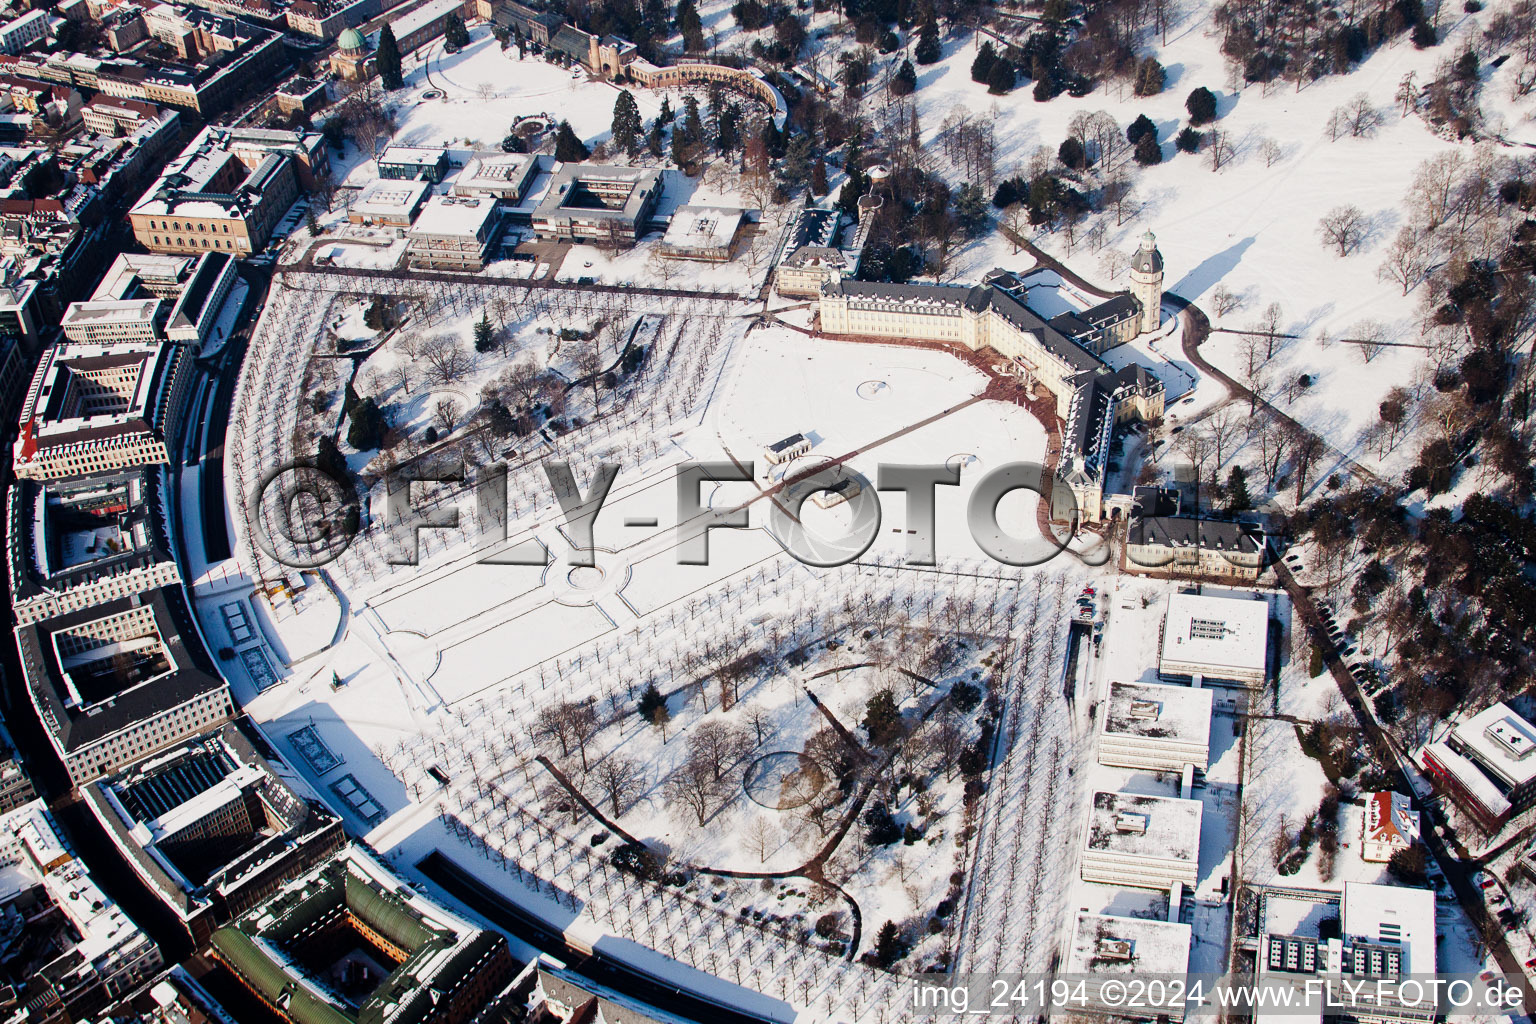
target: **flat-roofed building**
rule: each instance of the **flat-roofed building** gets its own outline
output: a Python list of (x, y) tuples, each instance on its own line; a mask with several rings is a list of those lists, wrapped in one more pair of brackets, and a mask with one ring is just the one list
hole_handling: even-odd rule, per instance
[(724, 262), (730, 259), (745, 218), (745, 212), (738, 208), (710, 206), (682, 206), (676, 210), (661, 241), (660, 253), (675, 258), (713, 262)]
[(25, 625), (181, 582), (178, 568), (150, 510), (159, 497), (159, 480), (142, 466), (108, 473), (43, 482), (22, 479), (15, 482), (7, 494), (9, 526), (6, 537), (13, 615), (18, 624)]
[(183, 346), (164, 342), (122, 342), (103, 344), (66, 341), (47, 348), (34, 374), (20, 411), (20, 435), (14, 446), (13, 466), (17, 478), (44, 480), (81, 475), (167, 461), (166, 439), (175, 435), (186, 396), (184, 392), (191, 375), (186, 371)]
[(1512, 810), (1511, 802), (1477, 765), (1441, 740), (1426, 745), (1420, 752), (1420, 761), (1425, 771), (1438, 787), (1448, 792), (1458, 806), (1470, 815), (1479, 827), (1490, 833), (1497, 831), (1508, 819)]
[(508, 205), (516, 205), (523, 200), (533, 180), (539, 172), (540, 160), (534, 155), (495, 153), (475, 153), (465, 164), (464, 168), (455, 176), (451, 188), (452, 194), (459, 196), (490, 196)]
[(151, 342), (161, 338), (164, 307), (162, 300), (149, 298), (145, 299), (99, 300), (70, 303), (60, 321), (60, 326), (66, 338), (78, 342)]
[(1099, 791), (1092, 794), (1088, 803), (1086, 833), (1080, 868), (1084, 881), (1139, 888), (1168, 889), (1176, 882), (1192, 889), (1197, 883), (1202, 806), (1199, 800)]
[(444, 180), (449, 173), (450, 159), (447, 149), (436, 147), (420, 147), (391, 145), (380, 155), (377, 162), (380, 177), (384, 179), (413, 181), (421, 180), (436, 184)]
[(1498, 702), (1455, 725), (1445, 740), (1449, 746), (1472, 761), (1491, 778), (1517, 810), (1529, 806), (1536, 791), (1536, 729), (1506, 703)]
[(1241, 685), (1255, 689), (1263, 687), (1267, 676), (1268, 654), (1269, 603), (1261, 595), (1221, 592), (1204, 594), (1178, 593), (1170, 595), (1163, 624), (1158, 675), (1162, 679), (1191, 680), (1198, 677), (1204, 681)]
[(196, 639), (195, 627), (179, 587), (165, 587), (16, 628), (26, 686), (50, 740), (76, 785), (81, 785), (228, 721), (233, 711), (230, 692)]
[(643, 235), (662, 195), (662, 172), (648, 168), (570, 163), (558, 168), (547, 192), (532, 213), (531, 222), (534, 231), (540, 238), (630, 247)]
[[(1312, 1018), (1378, 1024), (1441, 1020), (1435, 997), (1416, 1001), (1411, 987), (1392, 984), (1400, 979), (1432, 977), (1437, 971), (1437, 915), (1435, 893), (1424, 888), (1346, 881), (1342, 892), (1284, 887), (1257, 887), (1258, 981), (1267, 988), (1288, 988), (1309, 998), (1287, 1000), (1294, 1012), (1259, 1014), (1256, 1019), (1276, 1022), (1293, 1019), (1310, 1008)], [(1268, 1003), (1279, 1006), (1282, 995)]]
[(474, 197), (434, 196), (422, 209), (408, 232), (407, 259), (414, 268), (477, 271), (483, 269), (493, 246), (500, 234), (501, 222), (497, 201), (489, 196)]
[[(1080, 911), (1076, 914), (1070, 945), (1062, 967), (1062, 974), (1083, 977), (1082, 1009), (1086, 1012), (1122, 1017), (1125, 1013), (1124, 995), (1126, 979), (1139, 975), (1163, 980), (1184, 975), (1188, 971), (1193, 935), (1191, 925), (1154, 919), (1122, 917)], [(1185, 1011), (1182, 1005), (1158, 1008), (1158, 1019), (1182, 1020)], [(1111, 989), (1104, 989), (1105, 982), (1113, 983)]]
[(1485, 831), (1496, 831), (1511, 815), (1536, 803), (1536, 728), (1506, 704), (1501, 701), (1456, 724), (1441, 740), (1427, 745), (1420, 754), (1425, 769)]
[(206, 943), (214, 928), (261, 904), (288, 880), (302, 874), (339, 850), (346, 840), (340, 822), (286, 766), (263, 758), (237, 724), (231, 724), (92, 783), (83, 790), (88, 804), (132, 868), (158, 898), (171, 909), (198, 947)]
[(161, 334), (172, 341), (197, 343), (209, 335), (238, 276), (235, 262), (226, 252), (210, 252), (200, 257), (153, 254), (122, 254), (112, 263), (89, 303), (128, 302), (153, 298), (163, 299)]
[(1101, 764), (1135, 769), (1182, 772), (1186, 764), (1203, 773), (1208, 767), (1213, 694), (1209, 689), (1146, 683), (1111, 682), (1108, 698), (1102, 706), (1102, 724), (1098, 747), (1098, 759)]
[(424, 180), (401, 180), (381, 178), (366, 186), (348, 210), (348, 220), (353, 224), (409, 227), (419, 213), (431, 190), (431, 182)]

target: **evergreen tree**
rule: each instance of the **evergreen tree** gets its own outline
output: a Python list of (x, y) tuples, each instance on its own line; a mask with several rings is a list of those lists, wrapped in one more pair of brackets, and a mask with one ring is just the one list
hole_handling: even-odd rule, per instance
[(910, 60), (904, 60), (901, 66), (891, 81), (890, 88), (892, 95), (899, 97), (907, 96), (915, 91), (917, 83), (915, 70)]
[(1139, 165), (1146, 166), (1158, 165), (1162, 160), (1162, 153), (1161, 148), (1154, 131), (1153, 133), (1141, 136), (1135, 144), (1134, 156)]
[(716, 118), (717, 129), (716, 148), (721, 155), (729, 154), (741, 146), (740, 124), (742, 115), (740, 106), (735, 103), (726, 103)]
[(483, 311), (482, 317), (474, 326), (474, 346), (477, 352), (485, 353), (493, 350), (495, 346), (495, 333), (487, 312)]
[(1240, 465), (1234, 465), (1231, 470), (1227, 485), (1227, 507), (1229, 511), (1236, 512), (1246, 511), (1252, 508), (1251, 498), (1248, 491), (1246, 481), (1246, 470)]
[(1066, 167), (1073, 170), (1081, 170), (1087, 165), (1086, 152), (1082, 143), (1074, 137), (1068, 136), (1060, 145), (1058, 149), (1058, 160)]
[(1127, 127), (1126, 132), (1127, 141), (1134, 146), (1146, 135), (1156, 136), (1156, 125), (1145, 114), (1141, 114)]
[(1166, 78), (1165, 70), (1155, 58), (1149, 56), (1143, 59), (1137, 70), (1134, 92), (1136, 96), (1149, 96), (1158, 94), (1163, 90)]
[(888, 920), (881, 927), (877, 934), (875, 946), (871, 954), (876, 965), (882, 968), (889, 968), (908, 953), (908, 949), (902, 939), (898, 928), (893, 921)]
[(662, 102), (657, 119), (658, 124), (670, 125), (674, 118), (674, 114), (670, 106), (669, 97), (663, 94)]
[(615, 102), (611, 125), (611, 130), (614, 143), (619, 146), (632, 158), (638, 153), (640, 135), (643, 129), (643, 122), (633, 95), (627, 90), (621, 90)]
[(323, 434), (318, 438), (315, 459), (316, 467), (322, 472), (339, 482), (345, 484), (350, 483), (351, 475), (344, 457), (333, 439), (329, 435)]
[(671, 717), (666, 699), (659, 690), (655, 683), (650, 682), (637, 701), (637, 710), (642, 718), (665, 733), (665, 728)]
[(375, 54), (375, 64), (381, 83), (386, 90), (400, 89), (403, 84), (400, 54), (397, 41), (388, 23), (381, 28)]
[(810, 186), (811, 193), (816, 196), (825, 196), (829, 190), (825, 160), (822, 156), (818, 154), (811, 169)]
[(992, 68), (998, 59), (991, 41), (984, 41), (981, 46), (972, 64), (970, 73), (973, 81), (983, 84), (988, 83)]
[(387, 425), (382, 412), (371, 396), (360, 400), (351, 411), (348, 442), (357, 451), (365, 451), (379, 448), (382, 443)]
[(653, 157), (660, 158), (664, 151), (664, 133), (662, 120), (659, 118), (653, 122), (647, 138), (647, 148)]
[(859, 214), (858, 201), (867, 187), (861, 174), (855, 167), (849, 167), (848, 172), (848, 178), (840, 190), (837, 203), (839, 208), (848, 216), (857, 219)]
[(1013, 67), (1008, 61), (1000, 59), (995, 61), (989, 73), (988, 79), (989, 93), (997, 95), (1005, 94), (1011, 91), (1015, 83), (1015, 73)]
[(698, 99), (690, 93), (685, 99), (685, 108), (683, 120), (683, 133), (689, 146), (696, 147), (704, 143), (704, 134)]
[(575, 134), (568, 121), (562, 121), (557, 131), (555, 146), (555, 158), (562, 162), (579, 162), (588, 159), (590, 151), (583, 141)]
[(938, 62), (942, 57), (938, 24), (930, 8), (921, 26), (918, 42), (914, 52), (918, 64), (929, 65)]
[(444, 32), (445, 48), (451, 53), (468, 46), (470, 41), (469, 34), (462, 18), (458, 13), (454, 12), (448, 15), (444, 23)]
[(702, 51), (705, 47), (704, 29), (694, 0), (681, 0), (677, 6), (676, 27), (682, 36), (685, 50), (693, 52)]
[(961, 186), (956, 192), (954, 206), (956, 220), (968, 236), (974, 237), (986, 227), (988, 199), (982, 186), (968, 183)]
[(901, 712), (893, 691), (889, 688), (883, 688), (875, 693), (867, 702), (863, 725), (872, 743), (883, 746), (892, 742), (902, 735), (904, 728)]
[(1202, 141), (1202, 133), (1191, 127), (1186, 127), (1177, 135), (1176, 146), (1181, 152), (1194, 153), (1198, 151)]
[(1189, 114), (1190, 125), (1197, 127), (1215, 120), (1217, 116), (1217, 102), (1215, 97), (1208, 88), (1202, 86), (1192, 90), (1186, 100), (1186, 108)]

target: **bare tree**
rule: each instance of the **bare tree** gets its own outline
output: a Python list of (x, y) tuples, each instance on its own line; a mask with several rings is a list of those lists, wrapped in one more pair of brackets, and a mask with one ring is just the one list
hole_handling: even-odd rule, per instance
[(1466, 159), (1457, 150), (1448, 150), (1428, 159), (1417, 168), (1409, 190), (1408, 198), (1417, 218), (1430, 230), (1444, 222), (1450, 212), (1456, 184)]
[(1204, 420), (1203, 427), (1209, 438), (1213, 457), (1215, 461), (1214, 468), (1219, 469), (1224, 463), (1231, 444), (1240, 425), (1230, 405), (1222, 405), (1215, 410)]
[(1283, 320), (1283, 309), (1278, 302), (1272, 302), (1265, 308), (1255, 326), (1258, 331), (1264, 336), (1266, 343), (1266, 360), (1272, 358), (1278, 346), (1278, 341), (1280, 337), (1280, 327)]
[(1387, 251), (1383, 262), (1378, 269), (1378, 279), (1399, 282), (1405, 296), (1423, 279), (1428, 270), (1430, 261), (1429, 242), (1429, 233), (1410, 223), (1399, 229)]
[(1210, 302), (1213, 312), (1219, 317), (1227, 316), (1238, 309), (1241, 304), (1241, 298), (1224, 285), (1218, 285), (1212, 292), (1210, 296)]
[(679, 801), (692, 811), (701, 827), (705, 825), (720, 795), (718, 781), (711, 765), (696, 757), (690, 756), (676, 767), (665, 783), (665, 792), (669, 800)]
[(622, 813), (624, 803), (637, 792), (643, 789), (648, 781), (645, 769), (635, 761), (618, 754), (611, 754), (595, 766), (589, 776), (608, 800), (612, 814), (616, 817)]
[(1107, 282), (1112, 282), (1118, 279), (1128, 266), (1128, 257), (1122, 252), (1117, 249), (1109, 249), (1100, 257), (1100, 269), (1102, 274)]
[(1115, 172), (1103, 183), (1103, 200), (1106, 206), (1115, 208), (1117, 226), (1124, 223), (1125, 211), (1132, 202), (1134, 191), (1134, 183), (1128, 175), (1122, 172)]
[(1258, 152), (1264, 160), (1266, 167), (1270, 167), (1283, 157), (1284, 151), (1280, 143), (1273, 139), (1267, 137), (1259, 143)]
[(1381, 112), (1374, 106), (1366, 93), (1361, 93), (1354, 96), (1344, 109), (1348, 119), (1348, 126), (1351, 136), (1358, 138), (1372, 135), (1382, 122)]
[(749, 823), (745, 831), (745, 836), (748, 848), (758, 855), (760, 864), (766, 863), (767, 857), (778, 848), (781, 841), (780, 831), (766, 817), (758, 816)]
[(1413, 111), (1417, 103), (1418, 93), (1414, 73), (1410, 69), (1400, 81), (1394, 96), (1394, 100), (1400, 108), (1400, 115), (1405, 118)]
[(740, 759), (743, 754), (752, 747), (751, 740), (739, 730), (718, 720), (709, 720), (696, 725), (689, 739), (689, 758), (708, 766), (716, 783), (721, 782), (726, 770)]
[(1335, 207), (1321, 218), (1318, 226), (1323, 242), (1336, 248), (1337, 255), (1341, 257), (1349, 255), (1363, 240), (1367, 224), (1366, 217), (1360, 208), (1351, 204)]
[(448, 384), (456, 382), (468, 374), (473, 364), (460, 339), (445, 335), (439, 335), (422, 344), (419, 357), (427, 364), (428, 379), (437, 384)]
[(442, 435), (447, 435), (452, 433), (458, 423), (461, 410), (459, 403), (455, 398), (445, 396), (439, 399), (435, 405), (433, 413), (433, 420)]
[(1308, 475), (1316, 462), (1326, 452), (1326, 446), (1318, 436), (1302, 428), (1292, 428), (1289, 441), (1295, 469), (1295, 502), (1299, 507), (1305, 494)]
[(1382, 350), (1386, 331), (1385, 325), (1376, 320), (1364, 319), (1354, 324), (1350, 330), (1353, 338), (1357, 343), (1364, 361), (1368, 363)]
[(1212, 172), (1218, 171), (1232, 159), (1235, 154), (1235, 147), (1229, 132), (1224, 129), (1216, 128), (1208, 133), (1208, 150)]

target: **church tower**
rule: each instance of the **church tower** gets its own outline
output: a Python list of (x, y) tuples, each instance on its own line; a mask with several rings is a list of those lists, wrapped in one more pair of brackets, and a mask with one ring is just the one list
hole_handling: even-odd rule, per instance
[(1133, 256), (1130, 267), (1131, 293), (1141, 306), (1140, 333), (1155, 331), (1160, 323), (1160, 309), (1163, 291), (1163, 259), (1156, 245), (1155, 235), (1148, 229), (1141, 238), (1139, 248)]

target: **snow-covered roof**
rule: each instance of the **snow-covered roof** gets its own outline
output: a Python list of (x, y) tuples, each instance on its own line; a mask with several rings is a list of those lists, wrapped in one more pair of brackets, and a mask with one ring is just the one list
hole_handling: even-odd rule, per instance
[(1506, 704), (1498, 702), (1455, 726), (1452, 735), (1452, 744), (1509, 787), (1519, 786), (1536, 777), (1536, 729)]
[(95, 300), (71, 303), (67, 308), (60, 322), (67, 336), (71, 328), (102, 325), (111, 323), (124, 325), (139, 324), (153, 324), (163, 301), (159, 298), (111, 300)]
[(1064, 971), (1069, 974), (1181, 974), (1187, 971), (1192, 940), (1192, 929), (1189, 925), (1153, 919), (1121, 917), (1078, 912)]
[(425, 194), (431, 187), (431, 182), (423, 180), (378, 179), (366, 186), (351, 207), (351, 213), (362, 215), (382, 215), (409, 216), (419, 207)]
[(1090, 850), (1164, 860), (1195, 862), (1198, 857), (1202, 804), (1196, 800), (1115, 792), (1097, 791), (1092, 796), (1089, 811), (1087, 846)]
[(1368, 841), (1398, 845), (1411, 845), (1419, 840), (1419, 814), (1412, 809), (1411, 802), (1406, 795), (1390, 791), (1380, 791), (1366, 795), (1365, 837)]
[(722, 249), (730, 246), (740, 228), (743, 217), (742, 209), (711, 206), (681, 206), (674, 214), (662, 241), (663, 247), (675, 249)]
[(1345, 937), (1401, 946), (1408, 954), (1403, 973), (1430, 974), (1436, 972), (1436, 912), (1435, 895), (1431, 890), (1360, 882), (1345, 882), (1342, 904), (1342, 932)]
[(522, 154), (477, 153), (467, 161), (463, 169), (454, 179), (452, 188), (454, 195), (469, 195), (488, 194), (516, 202), (524, 196), (530, 181), (539, 168), (539, 162), (534, 156)]
[(1443, 741), (1429, 743), (1423, 750), (1424, 758), (1432, 761), (1445, 771), (1475, 799), (1488, 812), (1496, 817), (1502, 817), (1510, 812), (1512, 805), (1498, 788), (1478, 766), (1454, 750)]
[(446, 149), (433, 147), (416, 147), (392, 145), (384, 150), (377, 162), (381, 165), (402, 165), (420, 167), (434, 167), (448, 155)]
[(496, 216), (496, 200), (490, 196), (479, 197), (433, 196), (423, 208), (411, 230), (412, 236), (442, 236), (465, 237), (478, 236), (487, 223)]
[(1207, 666), (1211, 675), (1221, 675), (1224, 670), (1263, 673), (1267, 664), (1269, 607), (1267, 601), (1244, 595), (1174, 593), (1169, 599), (1163, 632), (1162, 661)]
[(1214, 692), (1208, 689), (1148, 683), (1112, 682), (1106, 703), (1104, 729), (1107, 734), (1185, 740), (1204, 744), (1209, 742)]

